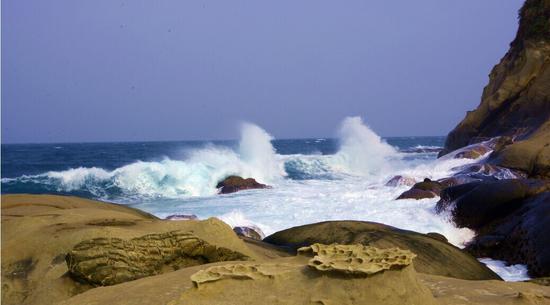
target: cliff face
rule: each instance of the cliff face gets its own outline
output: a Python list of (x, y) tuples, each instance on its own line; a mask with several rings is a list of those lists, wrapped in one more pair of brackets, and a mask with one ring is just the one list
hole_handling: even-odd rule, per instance
[(550, 0), (527, 0), (519, 13), (519, 27), (515, 40), (510, 44), (510, 49), (490, 73), (488, 85), (484, 88), (480, 105), (473, 111), (468, 112), (465, 118), (449, 134), (442, 155), (459, 148), (494, 136), (511, 136), (516, 142), (491, 156), (491, 162), (499, 165), (524, 171), (532, 176), (550, 177), (550, 36)]

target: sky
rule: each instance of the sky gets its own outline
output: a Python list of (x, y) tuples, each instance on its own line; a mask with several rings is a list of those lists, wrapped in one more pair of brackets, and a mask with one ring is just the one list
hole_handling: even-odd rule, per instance
[(277, 138), (333, 137), (344, 117), (360, 115), (374, 131), (383, 136), (446, 135), (471, 110), (477, 106), (491, 69), (505, 53), (517, 30), (517, 12), (523, 2), (519, 0), (426, 0), (364, 1), (291, 0), (263, 1), (192, 0), (128, 1), (101, 0), (85, 1), (63, 0), (3, 0), (1, 9), (2, 143), (74, 142), (237, 139), (239, 121), (255, 122)]

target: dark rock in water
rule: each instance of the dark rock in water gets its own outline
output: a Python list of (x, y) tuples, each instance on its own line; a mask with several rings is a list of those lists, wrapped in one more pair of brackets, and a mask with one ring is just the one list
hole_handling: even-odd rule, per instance
[(518, 204), (520, 207), (504, 217), (495, 220), (484, 227), (481, 234), (479, 235), (468, 245), (467, 250), (471, 253), (477, 256), (491, 257), (496, 259), (503, 260), (511, 264), (526, 264), (528, 268), (530, 276), (535, 277), (550, 277), (550, 192), (544, 192), (524, 200)]
[(167, 220), (198, 220), (198, 218), (196, 215), (192, 214), (173, 214), (175, 215), (170, 215), (165, 218)]
[(526, 178), (525, 174), (519, 171), (506, 168), (486, 163), (479, 163), (475, 164), (471, 164), (455, 168), (461, 170), (455, 175), (463, 175), (471, 177), (476, 179), (483, 180), (488, 180), (495, 179), (493, 180), (510, 179), (515, 179)]
[(488, 85), (484, 89), (479, 106), (473, 111), (469, 111), (464, 119), (449, 134), (446, 140), (445, 147), (440, 156), (472, 143), (480, 139), (501, 136), (507, 136), (515, 140), (513, 144), (503, 142), (495, 146), (495, 152), (491, 157), (493, 164), (526, 172), (531, 177), (550, 178), (550, 85), (550, 67), (549, 63), (550, 52), (550, 2), (546, 0), (527, 0), (520, 11), (519, 29), (510, 49), (490, 73)]
[(444, 242), (448, 242), (447, 238), (442, 234), (435, 232), (430, 232), (425, 235), (428, 236), (437, 240)]
[(393, 177), (384, 185), (389, 186), (399, 186), (404, 185), (411, 186), (415, 184), (416, 182), (415, 178), (409, 177), (398, 175), (397, 175)]
[(437, 194), (431, 191), (429, 191), (418, 189), (413, 188), (411, 189), (406, 191), (396, 198), (396, 200), (407, 199), (416, 199), (416, 200), (429, 198), (433, 198), (437, 197)]
[(444, 178), (437, 181), (442, 185), (442, 193), (439, 193), (441, 197), (444, 190), (444, 189), (449, 187), (454, 186), (460, 185), (472, 182), (477, 182), (481, 181), (481, 179), (472, 177), (465, 174), (459, 174), (455, 175), (451, 176), (453, 177)]
[(113, 285), (161, 273), (167, 268), (174, 270), (185, 267), (220, 261), (245, 260), (249, 258), (238, 252), (212, 245), (201, 239), (189, 233), (178, 231), (173, 231), (165, 233), (151, 234), (128, 240), (117, 238), (96, 238), (80, 242), (65, 256), (70, 275), (77, 280), (97, 286)]
[(440, 195), (440, 193), (443, 187), (440, 182), (430, 180), (429, 178), (425, 178), (423, 182), (416, 183), (410, 190), (406, 191), (399, 196), (396, 200), (403, 199), (416, 199), (433, 198)]
[(224, 194), (233, 193), (241, 190), (254, 189), (260, 189), (269, 188), (269, 186), (257, 182), (255, 179), (251, 178), (244, 179), (244, 178), (237, 176), (229, 176), (222, 181), (217, 184), (216, 188), (219, 188), (219, 193)]
[(435, 209), (440, 212), (451, 209), (451, 213), (453, 220), (458, 227), (468, 227), (476, 230), (481, 228), (491, 221), (507, 215), (522, 205), (524, 199), (550, 189), (550, 183), (544, 181), (531, 179), (510, 179), (488, 182), (475, 182), (448, 188), (444, 190), (440, 200)]
[(262, 240), (265, 236), (263, 232), (262, 232), (260, 228), (253, 226), (238, 226), (233, 228), (233, 230), (237, 235), (257, 240)]
[(267, 237), (263, 241), (276, 245), (290, 248), (296, 250), (301, 247), (308, 246), (315, 243), (330, 244), (334, 243), (345, 244), (360, 244), (383, 248), (397, 247), (401, 249), (408, 249), (417, 254), (414, 264), (415, 269), (419, 272), (471, 280), (500, 279), (496, 274), (469, 254), (450, 244), (424, 234), (408, 231), (377, 223), (356, 221), (330, 221), (296, 227), (281, 231)]

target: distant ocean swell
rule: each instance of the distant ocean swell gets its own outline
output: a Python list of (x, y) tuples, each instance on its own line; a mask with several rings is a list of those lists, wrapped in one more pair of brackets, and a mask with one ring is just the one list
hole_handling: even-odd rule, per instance
[(271, 143), (272, 137), (258, 126), (246, 123), (242, 125), (240, 142), (237, 149), (212, 145), (189, 152), (185, 160), (175, 160), (167, 158), (161, 161), (138, 161), (109, 171), (102, 168), (92, 167), (81, 167), (60, 171), (51, 171), (36, 175), (24, 175), (19, 177), (2, 179), (3, 193), (63, 193), (107, 200), (132, 201), (141, 199), (162, 198), (181, 198), (203, 196), (211, 196), (217, 194), (216, 183), (230, 175), (254, 178), (260, 182), (276, 186), (285, 179), (296, 180), (336, 180), (351, 176), (356, 176), (374, 182), (383, 180), (398, 172), (421, 178), (425, 176), (435, 177), (447, 175), (453, 167), (464, 164), (464, 160), (451, 160), (429, 164), (407, 162), (407, 154), (432, 153), (439, 148), (418, 146), (402, 153), (385, 142), (371, 130), (356, 116), (344, 120), (339, 130), (340, 148), (335, 154), (327, 155), (315, 154), (305, 155), (301, 154), (285, 155), (277, 155)]

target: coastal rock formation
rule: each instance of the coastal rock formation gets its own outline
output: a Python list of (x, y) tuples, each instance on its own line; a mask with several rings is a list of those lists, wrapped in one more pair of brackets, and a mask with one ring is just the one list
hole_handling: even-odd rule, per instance
[(117, 284), (160, 273), (167, 268), (174, 270), (190, 266), (220, 261), (239, 260), (248, 260), (247, 256), (235, 251), (212, 245), (187, 232), (177, 231), (165, 232), (167, 233), (150, 234), (128, 240), (117, 238), (97, 238), (80, 242), (66, 256), (67, 266), (72, 277), (80, 281), (86, 282), (96, 286), (104, 286)]
[[(70, 276), (65, 257), (75, 246), (83, 241), (96, 239), (105, 240), (121, 239), (126, 241), (153, 233), (161, 235), (175, 231), (190, 232), (199, 239), (210, 245), (240, 253), (256, 260), (278, 257), (278, 252), (265, 250), (255, 251), (260, 246), (250, 247), (235, 235), (230, 226), (215, 218), (199, 221), (175, 221), (161, 220), (147, 213), (125, 206), (66, 196), (38, 195), (2, 195), (1, 203), (2, 215), (1, 253), (2, 261), (2, 304), (11, 305), (31, 305), (54, 304), (95, 287), (87, 282), (79, 282)], [(162, 268), (162, 272), (174, 270), (168, 265)], [(90, 269), (96, 268), (90, 259)]]
[(505, 179), (505, 180), (474, 182), (447, 188), (441, 193), (441, 198), (436, 207), (438, 212), (450, 209), (452, 218), (456, 225), (460, 227), (466, 227), (478, 230), (490, 222), (507, 215), (524, 204), (525, 199), (540, 193), (550, 190), (550, 183), (545, 181), (530, 179)]
[(482, 228), (481, 233), (468, 245), (467, 250), (475, 255), (479, 257), (491, 257), (497, 259), (506, 261), (511, 264), (526, 264), (530, 275), (534, 277), (546, 277), (550, 276), (550, 235), (547, 233), (550, 232), (550, 192), (547, 191), (522, 201), (518, 203), (519, 207), (508, 215), (495, 219)]
[(402, 199), (416, 199), (433, 198), (439, 196), (440, 192), (443, 187), (442, 184), (436, 181), (433, 181), (426, 177), (423, 182), (420, 182), (413, 185), (411, 189), (406, 191), (396, 198), (397, 200)]
[(233, 231), (239, 236), (241, 236), (257, 240), (262, 240), (265, 236), (261, 229), (255, 226), (238, 226), (233, 228)]
[(489, 82), (483, 91), (480, 105), (473, 111), (468, 112), (465, 118), (449, 134), (440, 156), (467, 145), (498, 136), (510, 136), (516, 143), (496, 149), (491, 158), (493, 164), (523, 171), (531, 176), (540, 177), (550, 177), (550, 93), (550, 35), (550, 2), (546, 0), (527, 0), (520, 11), (519, 29), (516, 36), (504, 58), (494, 67), (489, 76)]
[(309, 266), (320, 271), (333, 271), (352, 274), (364, 274), (368, 275), (391, 269), (400, 269), (411, 264), (416, 255), (409, 251), (397, 248), (379, 249), (375, 247), (365, 246), (360, 244), (350, 245), (341, 245), (337, 244), (327, 245), (316, 243), (310, 246), (300, 248), (296, 251), (302, 255), (314, 254), (314, 256), (308, 263)]
[(196, 215), (192, 214), (175, 214), (165, 217), (166, 220), (172, 220), (176, 221), (183, 220), (198, 220), (198, 218)]
[(268, 188), (268, 186), (264, 184), (258, 183), (255, 179), (251, 178), (244, 179), (244, 178), (237, 176), (230, 176), (219, 182), (216, 186), (219, 190), (219, 194), (224, 194), (233, 193), (241, 190), (254, 189), (261, 189)]
[(376, 247), (381, 249), (392, 248), (408, 249), (417, 255), (414, 265), (417, 272), (474, 280), (491, 279), (500, 279), (497, 275), (469, 254), (446, 242), (418, 233), (399, 229), (378, 223), (355, 221), (330, 221), (289, 228), (266, 237), (264, 241), (276, 245), (290, 248), (296, 250), (316, 243), (329, 244), (359, 244)]
[(383, 250), (359, 245), (323, 245), (317, 244), (302, 251), (316, 255), (306, 264), (298, 259), (283, 263), (245, 264), (240, 263), (215, 266), (200, 271), (190, 276), (195, 286), (182, 293), (180, 298), (169, 304), (258, 304), (258, 299), (263, 304), (409, 304), (437, 304), (430, 291), (419, 281), (416, 273), (410, 265), (414, 256), (411, 252), (397, 249), (387, 249)]
[(547, 232), (550, 228), (550, 182), (542, 180), (528, 179), (510, 179), (494, 181), (476, 182), (447, 188), (442, 192), (441, 199), (435, 208), (439, 211), (448, 210), (457, 226), (472, 228), (478, 233), (474, 240), (468, 245), (467, 250), (478, 257), (490, 257), (500, 259), (512, 264), (527, 264), (531, 276), (550, 276), (550, 238), (542, 232)]

